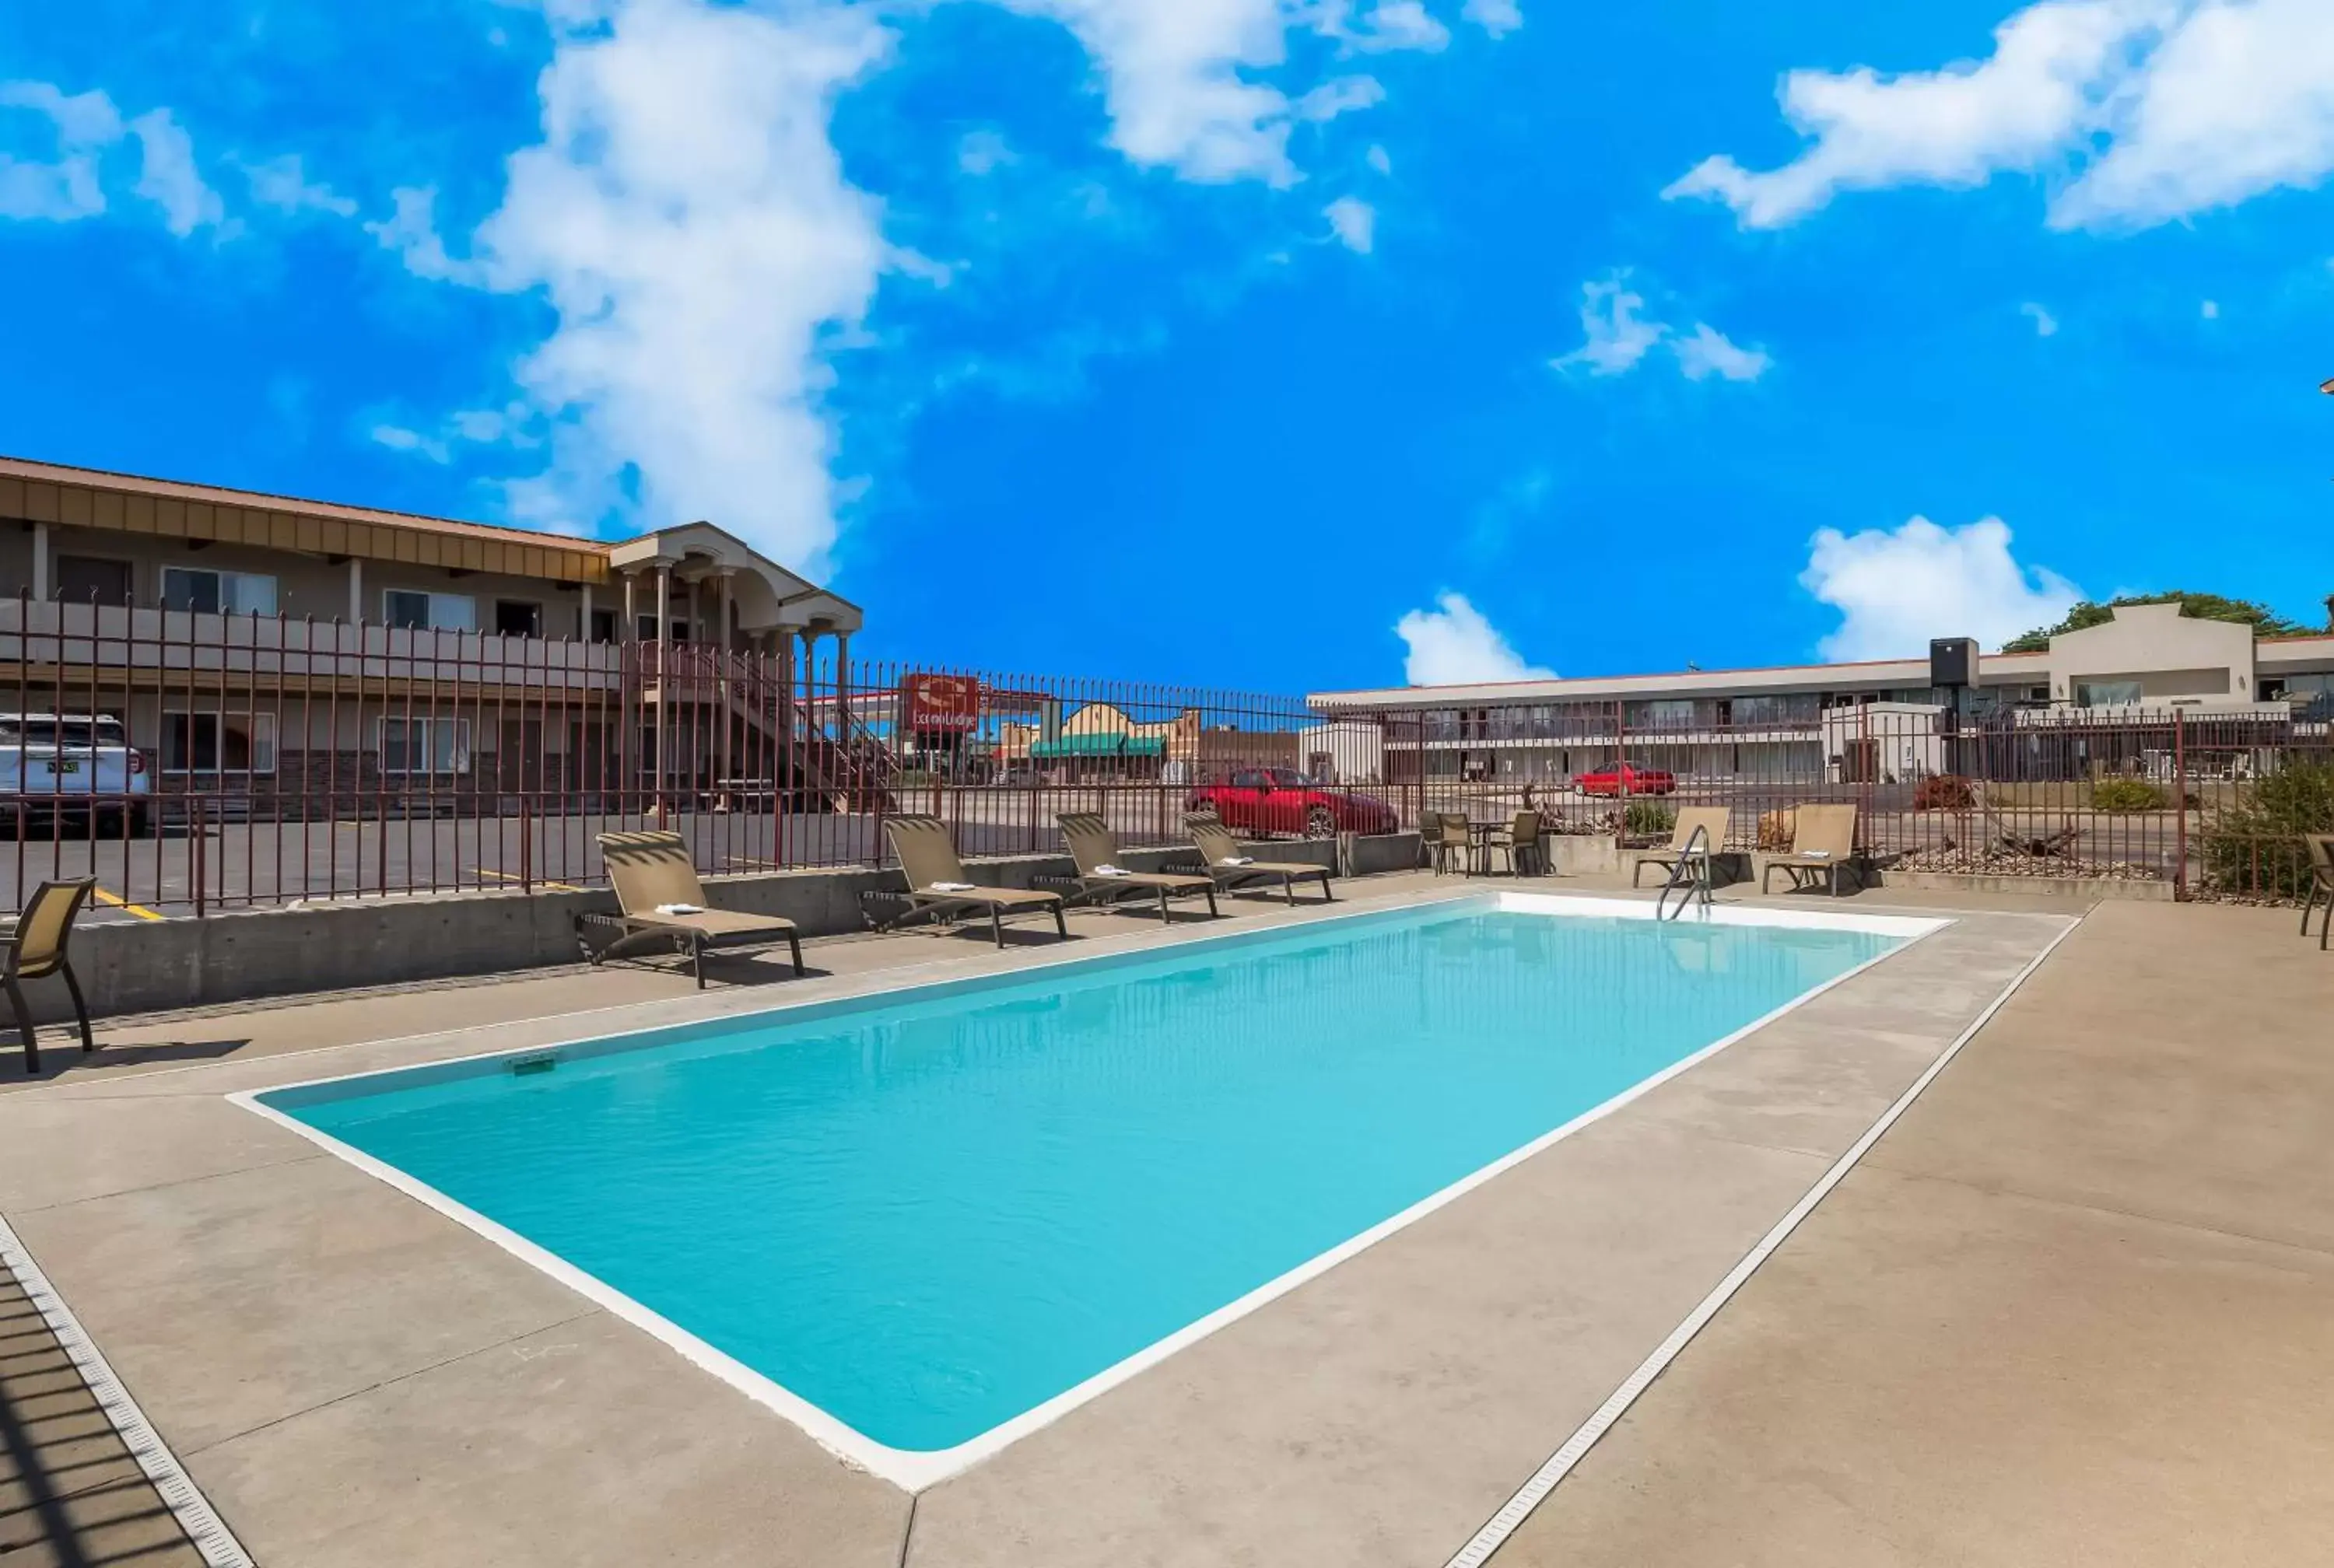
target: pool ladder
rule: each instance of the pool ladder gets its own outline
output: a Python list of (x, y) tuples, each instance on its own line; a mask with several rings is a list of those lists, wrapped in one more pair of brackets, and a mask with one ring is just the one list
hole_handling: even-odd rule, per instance
[[(1682, 849), (1656, 900), (1656, 921), (1681, 918), (1697, 900), (1705, 909), (1712, 905), (1711, 873), (1712, 849), (1706, 826), (1697, 825)], [(1675, 909), (1668, 907), (1672, 892), (1680, 894)]]

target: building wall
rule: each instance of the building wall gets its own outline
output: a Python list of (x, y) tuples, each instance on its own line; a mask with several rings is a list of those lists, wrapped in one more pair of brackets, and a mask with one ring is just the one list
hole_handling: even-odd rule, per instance
[(2183, 617), (2176, 604), (2118, 607), (2108, 623), (2052, 638), (2049, 659), (2052, 701), (2076, 703), (2083, 682), (2137, 682), (2143, 701), (2160, 703), (2213, 700), (2252, 702), (2256, 642), (2252, 628), (2243, 624)]
[[(59, 592), (59, 558), (69, 555), (126, 563), (130, 569), (132, 601), (144, 606), (162, 603), (164, 573), (168, 567), (260, 573), (275, 579), (277, 613), (294, 619), (351, 620), (352, 563), (359, 578), (358, 620), (385, 623), (384, 595), (393, 590), (461, 596), (473, 601), (476, 630), (494, 631), (497, 600), (538, 605), (540, 635), (554, 639), (582, 639), (591, 632), (582, 617), (585, 595), (580, 585), (500, 573), (454, 573), (447, 569), (372, 560), (335, 563), (323, 557), (242, 544), (214, 544), (197, 548), (188, 541), (52, 524), (49, 528), (51, 596)], [(0, 525), (0, 596), (30, 595), (34, 588), (34, 537), (31, 524)], [(689, 584), (674, 583), (671, 612), (687, 640), (702, 641), (715, 636), (719, 616), (719, 589), (708, 582), (693, 597)], [(624, 636), (622, 582), (598, 584), (590, 592), (592, 611), (612, 612), (619, 639)], [(653, 585), (644, 579), (635, 588), (635, 614), (652, 614)]]

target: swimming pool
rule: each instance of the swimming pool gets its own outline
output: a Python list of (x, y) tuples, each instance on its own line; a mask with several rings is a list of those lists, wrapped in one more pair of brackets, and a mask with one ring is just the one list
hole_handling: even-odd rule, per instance
[(635, 1034), (236, 1096), (440, 1207), (653, 1331), (865, 1467), (909, 1486), (939, 1479), (1337, 1261), (1940, 922), (1722, 909), (1711, 919), (1658, 924), (1645, 904), (1505, 893), (1358, 914)]

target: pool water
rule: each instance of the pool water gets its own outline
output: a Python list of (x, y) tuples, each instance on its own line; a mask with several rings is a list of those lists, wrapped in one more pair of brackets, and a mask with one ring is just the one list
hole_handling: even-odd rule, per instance
[(387, 1164), (554, 1254), (886, 1448), (948, 1450), (1025, 1414), (1905, 940), (1886, 932), (1548, 916), (1466, 901), (1188, 945), (1153, 956), (1059, 964), (1030, 974), (746, 1016), (564, 1053), (547, 1070), (490, 1061), (270, 1092), (261, 1102)]

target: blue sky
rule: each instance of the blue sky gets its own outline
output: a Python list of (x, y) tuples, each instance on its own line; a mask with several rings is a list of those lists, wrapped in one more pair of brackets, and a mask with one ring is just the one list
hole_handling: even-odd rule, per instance
[(14, 374), (0, 380), (0, 452), (494, 521), (618, 533), (706, 515), (864, 603), (871, 651), (956, 662), (1285, 690), (1555, 671), (1585, 674), (1917, 651), (1933, 634), (2014, 635), (2082, 594), (2180, 585), (2261, 598), (2314, 623), (2334, 572), (2334, 8), (2319, 0), (2076, 0), (1582, 7), (1539, 0), (959, 0), (944, 3), (419, 0), (396, 7), (98, 1), (0, 13), (0, 286)]

